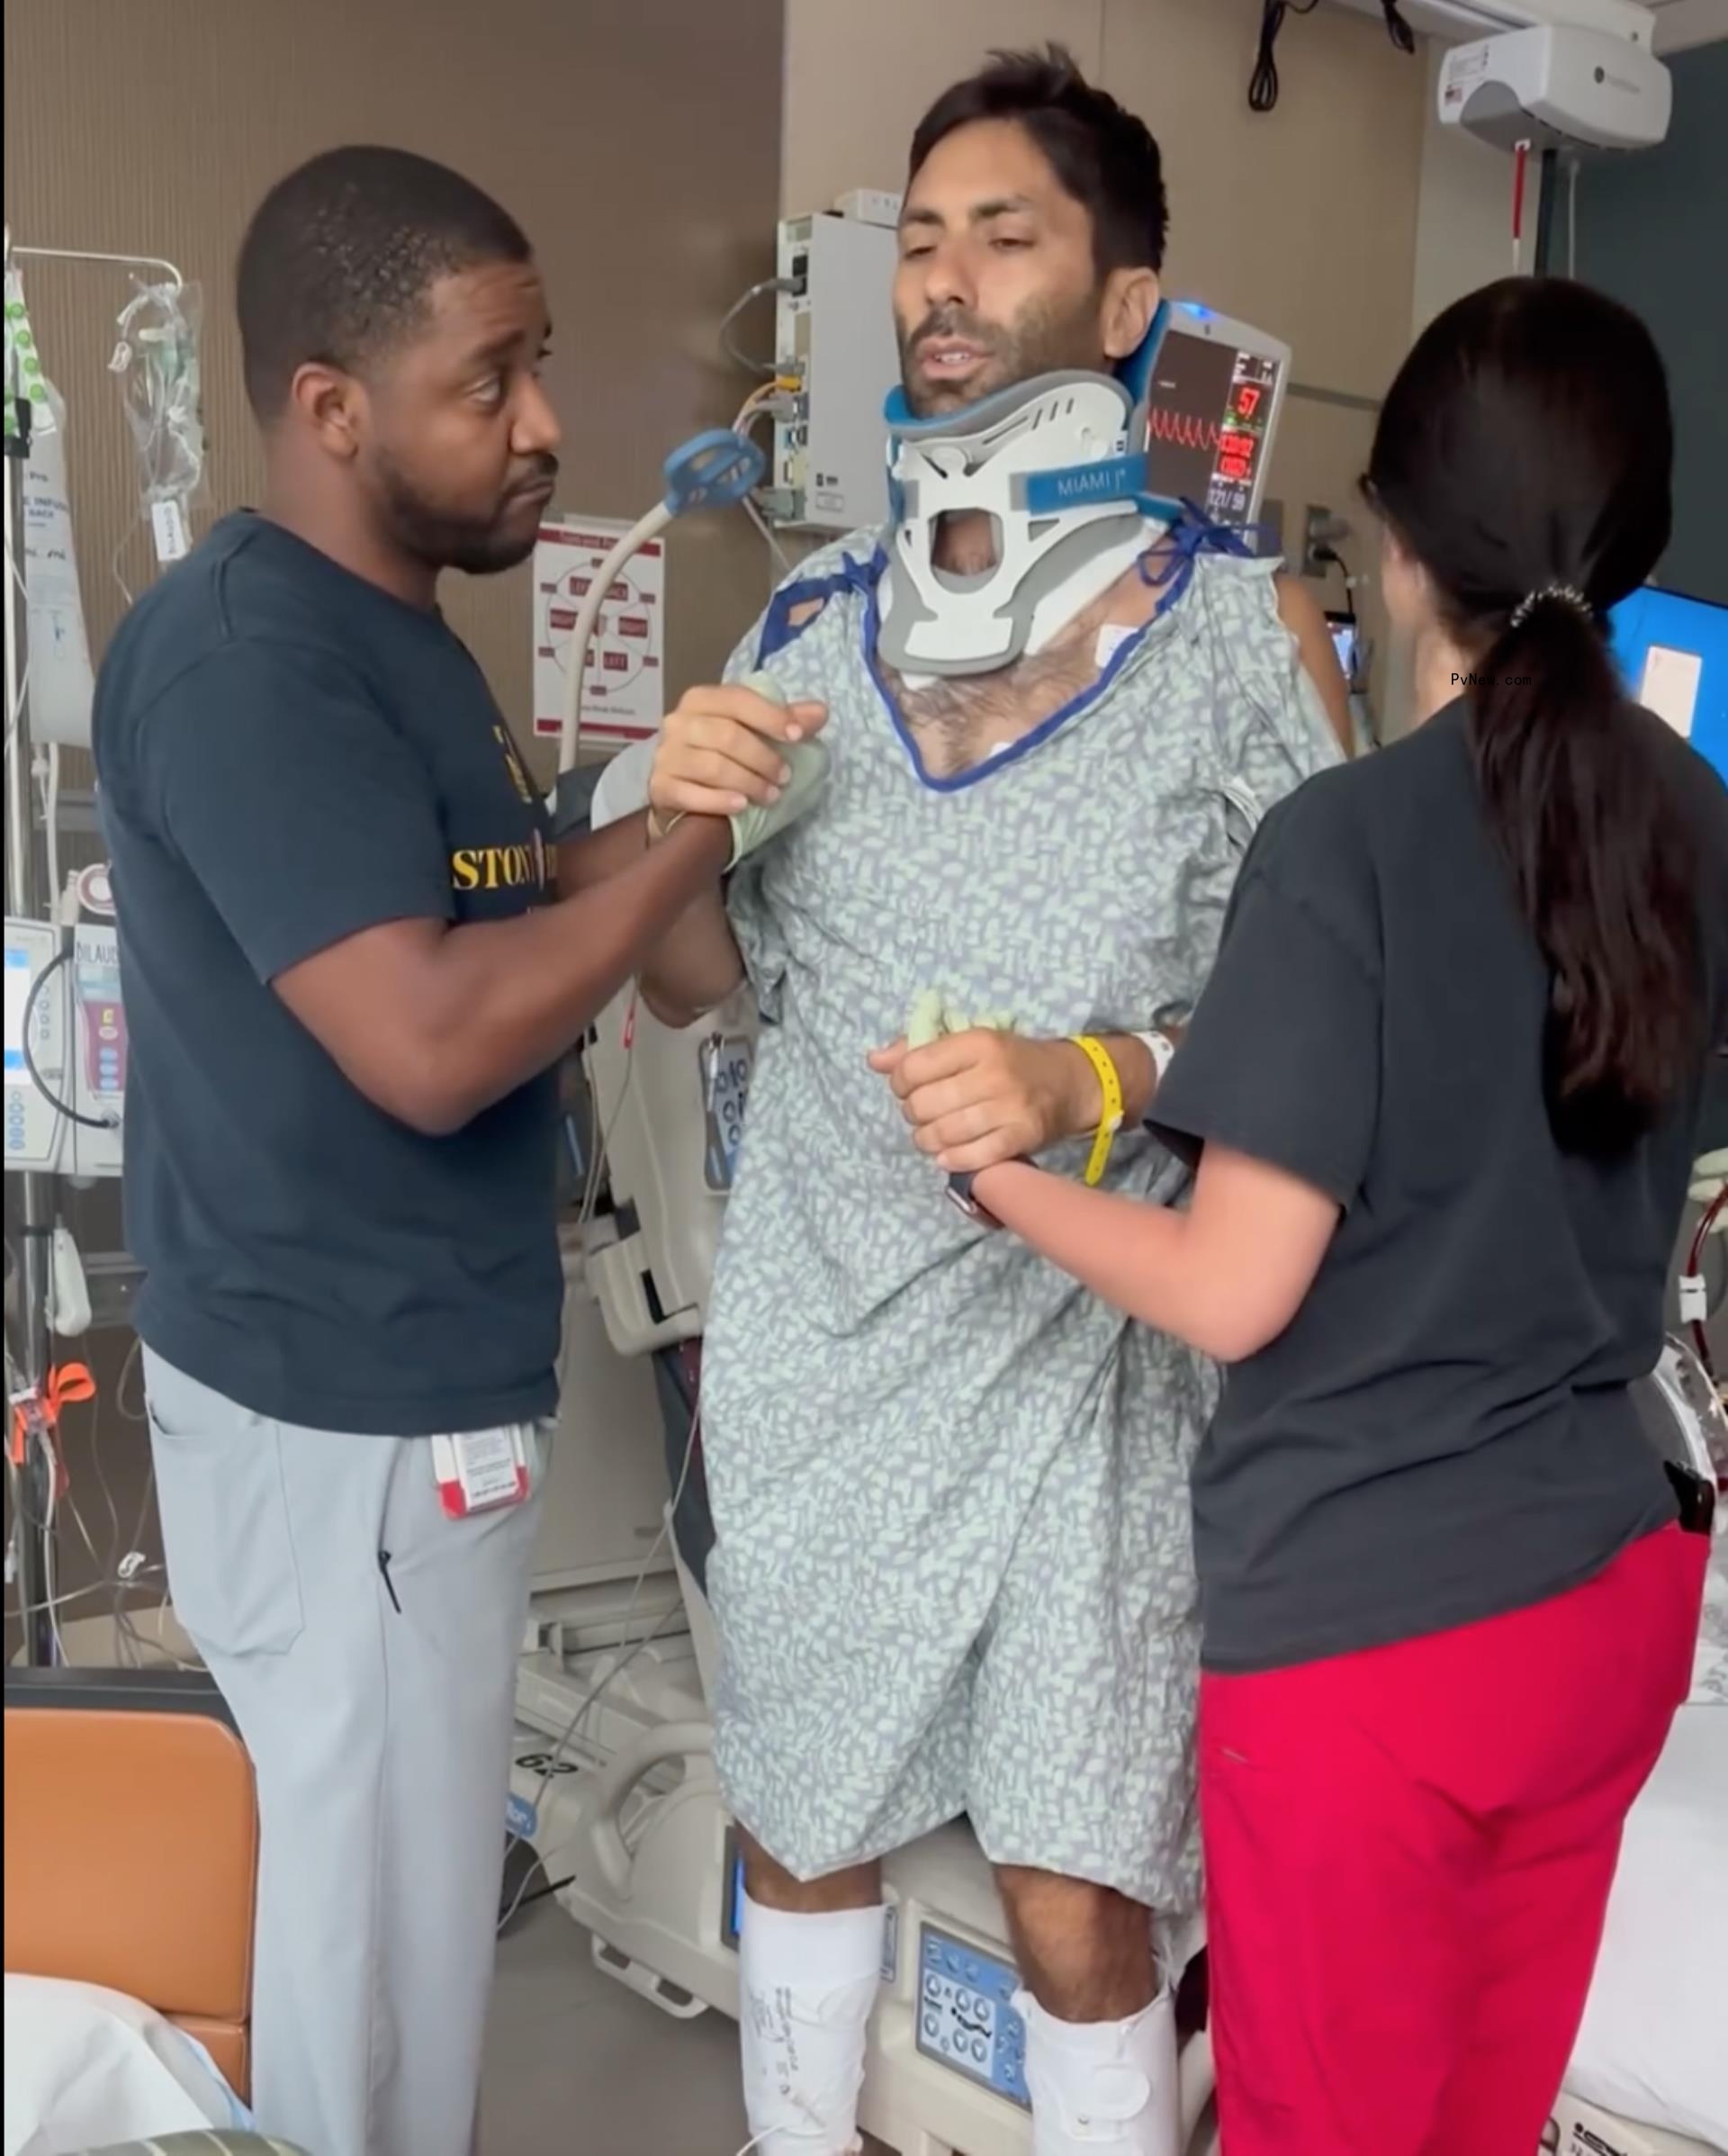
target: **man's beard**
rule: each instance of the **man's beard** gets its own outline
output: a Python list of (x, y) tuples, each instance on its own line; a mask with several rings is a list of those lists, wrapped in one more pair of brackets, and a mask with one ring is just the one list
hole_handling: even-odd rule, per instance
[[(1029, 302), (1007, 329), (986, 324), (953, 307), (934, 309), (909, 333), (898, 332), (904, 387), (910, 408), (920, 419), (962, 409), (1001, 391), (1055, 371), (1096, 371), (1106, 364), (1098, 346), (1098, 297), (1092, 295), (1065, 311), (1050, 302)], [(986, 356), (977, 374), (950, 388), (923, 379), (917, 372), (918, 347), (930, 339), (952, 338), (975, 344)]]
[[(393, 536), (413, 558), (438, 571), (452, 569), (482, 577), (512, 569), (529, 558), (538, 539), (537, 519), (520, 528), (508, 520), (515, 499), (508, 493), (486, 519), (434, 508), (417, 490), (398, 464), (381, 452), (376, 466)], [(537, 460), (537, 473), (552, 478), (558, 470), (557, 458), (547, 455)]]

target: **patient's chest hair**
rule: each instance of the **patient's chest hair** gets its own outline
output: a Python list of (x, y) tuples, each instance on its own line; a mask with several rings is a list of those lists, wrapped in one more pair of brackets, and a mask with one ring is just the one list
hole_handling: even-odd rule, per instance
[(1101, 670), (1097, 654), (1098, 633), (1108, 624), (1137, 628), (1153, 617), (1160, 594), (1133, 567), (1058, 634), (1048, 648), (989, 674), (941, 678), (908, 690), (898, 672), (884, 664), (883, 673), (928, 777), (954, 778), (1022, 740), (1094, 685)]

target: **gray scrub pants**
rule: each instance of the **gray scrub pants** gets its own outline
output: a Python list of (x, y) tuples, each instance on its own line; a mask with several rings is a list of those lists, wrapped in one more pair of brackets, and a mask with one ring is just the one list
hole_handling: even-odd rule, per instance
[(173, 1606), (227, 1700), (255, 1764), (262, 1823), (255, 1961), (253, 2107), (260, 2128), (321, 2156), (471, 2156), (503, 1856), (515, 1669), (526, 1622), (530, 1553), (543, 1478), (538, 1432), (526, 1432), (533, 1473), (530, 1502), (454, 1522), (441, 1509), (428, 1442), (312, 1431), (257, 1417), (147, 1353), (146, 1377), (161, 1518)]

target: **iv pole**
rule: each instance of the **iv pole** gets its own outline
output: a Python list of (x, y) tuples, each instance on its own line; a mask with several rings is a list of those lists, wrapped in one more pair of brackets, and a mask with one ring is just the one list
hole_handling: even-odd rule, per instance
[[(20, 559), (25, 470), (31, 445), (32, 406), (14, 356), (4, 388), (9, 405), (5, 435), (4, 549), (6, 898), (8, 914), (27, 920), (55, 919), (59, 893), (44, 893), (44, 866), (32, 813), (26, 605)], [(13, 1523), (24, 1663), (45, 1666), (57, 1659), (57, 1632), (51, 1605), (51, 1468), (40, 1446), (28, 1446), (14, 1484), (15, 1516)], [(50, 1245), (56, 1212), (53, 1176), (38, 1170), (22, 1173), (20, 1295), (22, 1335), (15, 1377), (23, 1398), (40, 1397), (50, 1367), (49, 1322)], [(4, 237), (5, 267), (23, 258), (100, 265), (163, 273), (177, 290), (184, 283), (176, 266), (159, 257), (13, 245), (9, 227)], [(14, 1403), (8, 1400), (6, 1439), (10, 1442)]]

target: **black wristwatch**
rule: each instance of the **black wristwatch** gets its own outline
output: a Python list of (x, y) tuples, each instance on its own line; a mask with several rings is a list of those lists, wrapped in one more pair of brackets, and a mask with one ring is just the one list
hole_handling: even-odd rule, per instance
[(948, 1183), (948, 1195), (951, 1204), (976, 1225), (993, 1231), (1000, 1231), (1004, 1224), (982, 1204), (974, 1194), (975, 1175), (971, 1173), (958, 1173), (950, 1175)]

